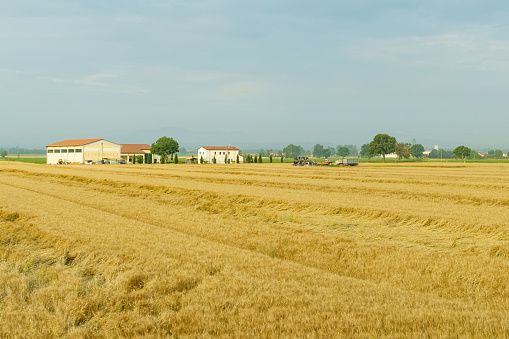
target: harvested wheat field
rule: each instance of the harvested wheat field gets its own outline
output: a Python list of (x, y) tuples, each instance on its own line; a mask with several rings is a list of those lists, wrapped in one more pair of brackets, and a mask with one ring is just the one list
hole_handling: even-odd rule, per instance
[(457, 164), (433, 163), (388, 165), (366, 164), (352, 168), (294, 167), (288, 164), (216, 165), (139, 165), (53, 166), (2, 162), (0, 166), (0, 337), (216, 337), (509, 337), (509, 165), (499, 164)]

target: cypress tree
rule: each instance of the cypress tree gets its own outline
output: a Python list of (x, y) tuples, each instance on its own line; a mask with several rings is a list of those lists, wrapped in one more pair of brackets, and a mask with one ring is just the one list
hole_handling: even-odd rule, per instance
[(175, 164), (178, 164), (179, 163), (178, 156), (179, 155), (175, 154), (175, 159), (174, 157)]
[(239, 162), (239, 156), (237, 153), (236, 161), (237, 165)]
[(261, 152), (259, 155), (258, 162), (261, 163), (262, 163), (262, 159)]
[(269, 158), (269, 162), (272, 163), (273, 161), (272, 154), (270, 154)]
[(281, 154), (281, 163), (285, 162), (284, 161), (283, 154)]
[(254, 158), (254, 163), (257, 163), (258, 161), (257, 156), (256, 158), (256, 154)]

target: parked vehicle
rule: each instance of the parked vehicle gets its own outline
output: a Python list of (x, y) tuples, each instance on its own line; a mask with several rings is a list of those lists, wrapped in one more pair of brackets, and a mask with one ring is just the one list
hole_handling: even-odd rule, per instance
[(294, 160), (293, 166), (312, 166), (313, 164), (314, 163), (310, 162), (308, 157), (302, 157), (298, 156), (300, 157), (295, 157)]
[(340, 166), (357, 166), (359, 163), (359, 159), (357, 158), (346, 158), (338, 160), (335, 163)]

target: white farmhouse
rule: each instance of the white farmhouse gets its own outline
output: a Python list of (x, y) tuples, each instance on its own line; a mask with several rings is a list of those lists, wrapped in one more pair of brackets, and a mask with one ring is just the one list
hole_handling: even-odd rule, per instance
[(233, 163), (237, 163), (237, 156), (239, 156), (239, 162), (243, 164), (243, 157), (239, 155), (239, 149), (235, 147), (227, 146), (203, 146), (198, 149), (198, 161), (201, 161), (202, 157), (204, 162), (213, 163), (214, 156), (217, 164)]
[(72, 140), (66, 140), (51, 144), (46, 146), (47, 152), (47, 164), (70, 163), (75, 163), (96, 162), (102, 160), (117, 161), (120, 159), (121, 149), (121, 145), (109, 141), (104, 139), (76, 139)]

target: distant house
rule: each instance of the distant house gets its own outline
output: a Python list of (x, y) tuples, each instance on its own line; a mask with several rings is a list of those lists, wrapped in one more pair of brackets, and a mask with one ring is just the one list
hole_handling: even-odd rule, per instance
[(231, 163), (235, 163), (237, 160), (237, 156), (239, 155), (239, 162), (243, 164), (243, 157), (241, 156), (239, 154), (239, 149), (235, 147), (227, 146), (203, 146), (198, 149), (198, 158), (200, 161), (203, 157), (204, 162), (213, 163), (214, 156), (217, 164)]
[(97, 138), (95, 139), (80, 139), (66, 140), (51, 144), (46, 146), (47, 156), (47, 164), (70, 163), (75, 163), (96, 162), (101, 160), (116, 161), (120, 160), (121, 145), (104, 139)]
[(160, 156), (155, 154), (150, 154), (151, 147), (147, 144), (122, 144), (121, 153), (121, 159), (125, 160), (128, 163), (134, 163), (135, 156), (143, 156), (143, 163), (160, 163)]

